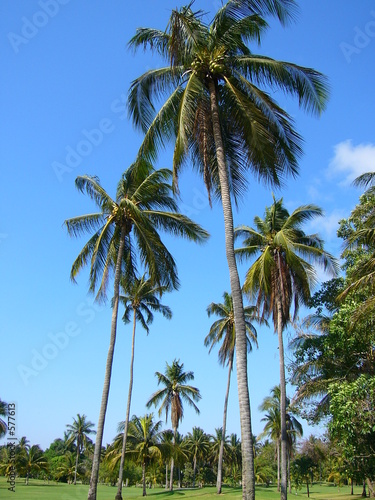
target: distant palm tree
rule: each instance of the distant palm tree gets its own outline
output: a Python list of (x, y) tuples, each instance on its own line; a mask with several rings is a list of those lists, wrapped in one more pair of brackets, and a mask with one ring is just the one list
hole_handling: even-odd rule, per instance
[(48, 460), (44, 457), (43, 452), (39, 445), (34, 445), (28, 448), (23, 448), (23, 452), (17, 456), (17, 470), (19, 471), (20, 475), (25, 477), (25, 484), (28, 485), (29, 483), (29, 477), (34, 474), (38, 474), (41, 472), (48, 472)]
[(153, 320), (153, 312), (160, 312), (165, 318), (169, 319), (173, 316), (170, 308), (162, 304), (157, 296), (160, 296), (168, 288), (154, 285), (151, 279), (146, 279), (144, 274), (141, 278), (135, 278), (129, 281), (128, 276), (123, 276), (120, 283), (124, 294), (120, 296), (120, 302), (125, 306), (125, 310), (123, 320), (125, 324), (131, 321), (130, 316), (133, 311), (133, 328), (131, 354), (129, 386), (126, 414), (124, 425), (123, 440), (117, 492), (115, 499), (122, 500), (123, 467), (124, 468), (127, 435), (133, 383), (133, 372), (135, 345), (135, 340), (136, 322), (139, 321), (148, 334), (149, 332), (149, 325)]
[(310, 298), (312, 288), (317, 282), (316, 271), (312, 264), (318, 264), (334, 275), (338, 272), (339, 267), (334, 257), (324, 250), (323, 242), (317, 234), (307, 235), (302, 229), (303, 224), (315, 218), (323, 215), (322, 209), (314, 205), (299, 206), (291, 215), (283, 204), (283, 199), (278, 200), (274, 199), (273, 205), (266, 207), (264, 220), (257, 215), (254, 219), (255, 229), (247, 226), (241, 226), (235, 229), (235, 238), (243, 237), (243, 247), (236, 250), (237, 256), (242, 259), (258, 257), (247, 272), (243, 289), (252, 298), (257, 295), (257, 305), (263, 305), (263, 316), (268, 316), (272, 314), (274, 326), (279, 342), (281, 448), (281, 499), (285, 500), (287, 496), (287, 448), (288, 444), (286, 420), (286, 388), (283, 337), (283, 332), (291, 318), (291, 309), (294, 301), (294, 320), (298, 311), (300, 303), (306, 304)]
[(91, 428), (95, 425), (86, 419), (86, 415), (77, 414), (77, 419), (73, 418), (73, 424), (67, 424), (68, 436), (69, 434), (68, 444), (75, 442), (76, 446), (76, 450), (75, 469), (74, 475), (73, 484), (76, 485), (77, 475), (79, 456), (91, 441), (88, 435), (97, 433)]
[(139, 417), (133, 416), (129, 424), (128, 435), (129, 449), (126, 453), (142, 466), (142, 473), (143, 496), (146, 496), (146, 469), (149, 464), (157, 460), (161, 461), (162, 457), (161, 444), (161, 439), (162, 433), (161, 431), (162, 421), (153, 422), (153, 414), (148, 414), (143, 417)]
[[(223, 440), (218, 458), (217, 489), (217, 493), (220, 494), (222, 487), (222, 471), (224, 444), (226, 433), (227, 410), (229, 395), (231, 376), (235, 350), (236, 338), (235, 331), (234, 312), (232, 296), (228, 293), (224, 292), (224, 303), (211, 303), (207, 308), (208, 317), (214, 314), (220, 318), (212, 324), (209, 332), (204, 341), (205, 347), (210, 346), (209, 352), (218, 344), (222, 344), (219, 350), (218, 355), (220, 364), (228, 366), (228, 373), (227, 386), (224, 404), (223, 421), (222, 432), (223, 436)], [(244, 307), (244, 312), (248, 353), (252, 348), (252, 343), (257, 344), (257, 333), (251, 321), (257, 320), (262, 322), (258, 316), (256, 307), (250, 306)]]
[(155, 284), (175, 289), (178, 285), (177, 270), (172, 256), (161, 240), (158, 231), (160, 229), (175, 235), (186, 237), (194, 241), (201, 242), (207, 237), (207, 233), (199, 226), (186, 217), (178, 213), (177, 205), (172, 196), (172, 188), (170, 182), (172, 174), (168, 169), (155, 170), (151, 164), (141, 159), (126, 170), (117, 186), (116, 200), (112, 199), (102, 187), (97, 177), (79, 176), (76, 180), (76, 186), (82, 192), (86, 191), (89, 196), (99, 206), (99, 212), (69, 219), (64, 222), (70, 235), (77, 236), (86, 233), (94, 233), (84, 247), (74, 262), (71, 271), (71, 278), (73, 282), (81, 269), (90, 262), (90, 283), (89, 290), (93, 293), (97, 291), (96, 300), (105, 300), (110, 274), (114, 273), (114, 284), (111, 331), (97, 432), (88, 500), (96, 500), (96, 496), (102, 440), (108, 399), (117, 329), (117, 321), (120, 290), (120, 277), (125, 274), (129, 279), (136, 274), (136, 253), (139, 252), (141, 264), (145, 266)]
[(193, 427), (192, 432), (187, 434), (186, 439), (186, 445), (193, 458), (193, 487), (195, 487), (195, 483), (197, 464), (200, 459), (204, 458), (208, 454), (210, 447), (210, 439), (208, 435), (199, 427)]
[[(129, 44), (131, 48), (150, 48), (166, 61), (165, 67), (147, 71), (132, 83), (129, 95), (129, 105), (134, 124), (146, 134), (140, 150), (141, 155), (154, 159), (159, 151), (171, 138), (175, 139), (173, 162), (174, 178), (176, 186), (181, 168), (191, 163), (203, 177), (210, 196), (211, 192), (222, 201), (225, 231), (225, 244), (235, 313), (237, 344), (237, 369), (243, 453), (245, 457), (243, 491), (245, 498), (254, 498), (255, 492), (247, 370), (246, 330), (244, 322), (241, 287), (234, 252), (232, 198), (236, 202), (246, 185), (245, 173), (249, 169), (257, 178), (278, 186), (285, 174), (297, 174), (297, 159), (301, 152), (300, 138), (289, 115), (277, 105), (270, 95), (276, 88), (297, 97), (301, 106), (318, 114), (324, 109), (328, 94), (324, 76), (314, 70), (256, 54), (247, 46), (252, 42), (258, 45), (268, 26), (263, 17), (271, 14), (284, 23), (293, 16), (295, 0), (228, 0), (220, 7), (208, 25), (204, 11), (193, 11), (193, 2), (172, 11), (166, 30), (139, 28)], [(189, 155), (193, 162), (186, 161)]]
[[(281, 399), (280, 386), (276, 386), (272, 388), (270, 396), (265, 397), (259, 408), (260, 411), (268, 413), (260, 420), (266, 422), (263, 433), (259, 437), (268, 436), (276, 443), (277, 463), (277, 473), (278, 491), (280, 491), (280, 457), (281, 427), (280, 404)], [(301, 424), (293, 414), (293, 411), (290, 405), (290, 400), (287, 396), (286, 401), (286, 416), (288, 452), (288, 465), (289, 463), (292, 450), (292, 446), (297, 436), (302, 437), (303, 433), (303, 429)]]
[[(171, 419), (174, 436), (174, 444), (176, 444), (176, 439), (178, 426), (183, 417), (183, 401), (187, 402), (199, 415), (199, 410), (195, 403), (199, 401), (201, 397), (199, 390), (195, 387), (186, 384), (189, 380), (194, 380), (194, 375), (192, 371), (184, 372), (184, 365), (175, 359), (170, 366), (167, 362), (166, 367), (165, 374), (158, 372), (155, 373), (158, 380), (158, 385), (162, 385), (165, 387), (153, 393), (146, 404), (149, 409), (153, 405), (160, 405), (159, 412), (159, 416), (165, 412), (167, 422), (169, 411), (171, 414)], [(173, 491), (173, 479), (174, 459), (173, 456), (171, 461), (170, 484), (170, 491)]]

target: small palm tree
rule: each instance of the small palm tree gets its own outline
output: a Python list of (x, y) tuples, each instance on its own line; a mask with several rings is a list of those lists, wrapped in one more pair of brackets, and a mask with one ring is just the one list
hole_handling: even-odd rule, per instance
[[(186, 384), (189, 380), (194, 380), (194, 375), (192, 371), (184, 372), (184, 365), (175, 359), (170, 366), (167, 362), (166, 365), (165, 375), (157, 371), (155, 374), (158, 380), (158, 385), (162, 385), (165, 387), (153, 393), (146, 404), (149, 409), (153, 405), (160, 405), (159, 412), (159, 417), (164, 411), (166, 416), (166, 422), (170, 411), (171, 419), (174, 436), (174, 444), (176, 444), (176, 439), (178, 426), (183, 417), (183, 401), (187, 402), (199, 415), (199, 410), (195, 403), (199, 401), (201, 397), (199, 390), (195, 387)], [(171, 461), (170, 484), (170, 491), (173, 491), (173, 479), (174, 459), (173, 456)]]
[(79, 456), (91, 441), (92, 442), (88, 435), (97, 433), (91, 428), (95, 425), (92, 422), (88, 421), (86, 415), (77, 414), (77, 419), (73, 418), (73, 424), (67, 424), (68, 436), (69, 434), (68, 444), (75, 442), (76, 446), (76, 450), (75, 469), (74, 475), (73, 484), (76, 485)]
[(245, 498), (254, 498), (255, 492), (250, 409), (247, 374), (247, 347), (241, 288), (234, 252), (232, 198), (236, 201), (246, 186), (246, 171), (250, 170), (256, 177), (274, 185), (279, 185), (286, 174), (294, 175), (298, 172), (297, 159), (301, 152), (301, 142), (290, 117), (270, 96), (269, 90), (279, 89), (298, 98), (300, 104), (309, 111), (319, 113), (324, 109), (327, 98), (327, 89), (324, 76), (314, 70), (256, 54), (247, 46), (251, 43), (259, 44), (268, 26), (263, 16), (272, 15), (284, 23), (292, 17), (295, 4), (293, 0), (229, 0), (222, 5), (207, 25), (203, 11), (193, 11), (193, 2), (179, 9), (173, 10), (166, 30), (139, 28), (129, 44), (132, 48), (149, 48), (163, 57), (166, 62), (166, 67), (147, 71), (132, 83), (129, 95), (129, 105), (134, 124), (146, 134), (140, 150), (141, 155), (153, 160), (162, 146), (173, 137), (175, 141), (173, 164), (175, 186), (182, 167), (188, 164), (187, 157), (191, 157), (193, 165), (203, 177), (211, 200), (211, 192), (222, 201), (225, 232), (225, 243), (235, 314), (237, 345), (237, 371), (243, 453), (245, 457), (243, 493)]
[(19, 471), (21, 476), (25, 476), (25, 484), (28, 485), (30, 476), (42, 472), (48, 472), (48, 460), (44, 457), (43, 452), (39, 445), (34, 445), (28, 448), (23, 448), (23, 452), (17, 456), (17, 468)]
[(148, 334), (149, 332), (149, 325), (153, 320), (153, 312), (160, 312), (165, 318), (169, 319), (173, 316), (170, 308), (162, 304), (157, 295), (161, 296), (164, 291), (166, 291), (166, 287), (155, 286), (150, 279), (146, 279), (144, 275), (141, 279), (135, 278), (130, 281), (125, 275), (121, 280), (121, 286), (124, 292), (120, 297), (120, 302), (124, 305), (125, 309), (123, 320), (126, 324), (131, 321), (130, 316), (133, 311), (133, 328), (131, 354), (129, 386), (126, 414), (124, 425), (123, 440), (117, 492), (115, 499), (122, 500), (122, 494), (123, 472), (125, 458), (127, 435), (130, 411), (133, 382), (133, 369), (134, 363), (135, 341), (136, 322), (139, 321)]
[(130, 447), (126, 453), (142, 466), (142, 471), (143, 496), (146, 496), (146, 470), (147, 466), (156, 461), (161, 461), (162, 457), (161, 444), (161, 439), (162, 433), (161, 431), (162, 421), (153, 422), (153, 414), (148, 414), (140, 418), (135, 416), (134, 415), (129, 424), (128, 439)]
[[(265, 398), (259, 408), (260, 411), (268, 413), (261, 420), (266, 422), (263, 432), (260, 437), (268, 435), (276, 444), (277, 462), (277, 469), (278, 491), (280, 491), (280, 454), (281, 432), (280, 403), (281, 396), (280, 391), (280, 386), (274, 386), (271, 391), (271, 395)], [(288, 460), (288, 464), (290, 464), (290, 458), (292, 453), (292, 449), (297, 437), (303, 437), (303, 429), (301, 424), (293, 414), (293, 410), (290, 399), (287, 396), (286, 401), (286, 415), (287, 437), (288, 449), (287, 447)]]
[(317, 234), (307, 235), (302, 229), (303, 224), (310, 220), (323, 215), (322, 209), (314, 205), (300, 206), (290, 214), (283, 204), (283, 199), (278, 200), (274, 199), (273, 205), (266, 208), (264, 220), (256, 215), (254, 222), (256, 229), (246, 226), (241, 226), (235, 230), (235, 238), (243, 237), (243, 247), (235, 251), (240, 259), (248, 259), (259, 255), (246, 274), (244, 286), (244, 291), (252, 297), (257, 296), (257, 305), (263, 305), (263, 316), (268, 316), (272, 314), (275, 331), (278, 335), (280, 364), (280, 408), (281, 430), (281, 499), (287, 499), (287, 448), (288, 444), (286, 418), (286, 388), (283, 337), (283, 332), (291, 319), (291, 309), (294, 301), (294, 320), (296, 317), (300, 303), (306, 304), (310, 298), (312, 288), (317, 282), (316, 271), (312, 264), (319, 264), (327, 271), (334, 275), (338, 274), (339, 267), (334, 257), (324, 250), (323, 242)]
[[(208, 316), (214, 314), (220, 318), (212, 324), (209, 332), (204, 341), (205, 347), (210, 346), (209, 353), (217, 345), (222, 343), (218, 353), (219, 361), (224, 367), (226, 363), (228, 367), (228, 373), (227, 386), (224, 404), (223, 423), (222, 432), (223, 436), (223, 440), (218, 458), (217, 489), (217, 493), (220, 494), (222, 486), (222, 471), (224, 444), (226, 433), (227, 410), (229, 395), (230, 385), (235, 349), (236, 338), (235, 331), (234, 312), (232, 296), (228, 293), (224, 292), (224, 303), (211, 303), (207, 309)], [(261, 321), (256, 312), (256, 307), (248, 306), (244, 309), (248, 353), (252, 348), (252, 343), (257, 344), (257, 333), (252, 323), (255, 320)]]
[(204, 458), (208, 454), (210, 447), (210, 439), (208, 435), (199, 427), (193, 427), (192, 432), (187, 434), (186, 439), (186, 446), (193, 458), (193, 487), (195, 487), (195, 483), (197, 464), (199, 460)]
[(90, 291), (96, 294), (96, 300), (105, 300), (110, 274), (114, 273), (114, 284), (111, 331), (97, 432), (88, 500), (96, 500), (96, 496), (102, 441), (109, 391), (116, 337), (121, 275), (126, 275), (129, 279), (135, 275), (137, 266), (136, 261), (137, 251), (142, 265), (146, 267), (154, 283), (169, 288), (176, 288), (178, 284), (176, 265), (172, 256), (161, 240), (158, 230), (161, 229), (172, 234), (185, 237), (201, 243), (208, 235), (203, 229), (186, 217), (178, 213), (176, 203), (173, 198), (170, 181), (172, 174), (168, 169), (155, 170), (149, 162), (141, 160), (132, 165), (126, 170), (117, 186), (116, 199), (112, 199), (100, 184), (96, 177), (80, 176), (76, 178), (76, 186), (82, 192), (86, 192), (99, 208), (99, 212), (69, 219), (64, 222), (71, 237), (87, 233), (94, 233), (84, 247), (74, 262), (71, 271), (71, 278), (74, 282), (80, 270), (90, 262)]

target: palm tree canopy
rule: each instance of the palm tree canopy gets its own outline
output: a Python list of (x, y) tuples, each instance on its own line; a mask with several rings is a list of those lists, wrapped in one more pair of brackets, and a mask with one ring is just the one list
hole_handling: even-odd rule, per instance
[(76, 186), (82, 192), (86, 192), (101, 211), (68, 219), (64, 223), (70, 235), (79, 236), (86, 233), (93, 234), (74, 262), (71, 271), (71, 278), (74, 282), (79, 272), (90, 262), (89, 290), (93, 293), (97, 292), (96, 299), (105, 300), (108, 281), (116, 266), (117, 251), (122, 233), (125, 240), (125, 250), (122, 265), (122, 275), (133, 276), (137, 273), (137, 252), (141, 265), (146, 267), (154, 282), (160, 286), (177, 288), (179, 284), (174, 259), (161, 240), (158, 231), (160, 229), (174, 235), (182, 236), (197, 242), (202, 242), (208, 237), (208, 233), (188, 218), (178, 213), (178, 206), (173, 198), (171, 184), (172, 172), (167, 169), (155, 170), (151, 164), (144, 160), (139, 160), (126, 170), (117, 186), (116, 199), (112, 199), (101, 185), (98, 178), (86, 175), (77, 177)]
[(75, 441), (78, 448), (80, 452), (92, 441), (88, 436), (97, 432), (92, 429), (95, 424), (87, 420), (86, 415), (77, 414), (77, 418), (73, 418), (73, 424), (67, 424), (68, 435), (69, 437), (67, 442), (67, 446)]
[(148, 464), (154, 460), (161, 458), (161, 439), (162, 433), (161, 429), (162, 423), (161, 421), (154, 422), (153, 418), (153, 414), (147, 414), (143, 417), (133, 416), (129, 424), (128, 434), (129, 448), (127, 454), (131, 455), (141, 464)]
[(199, 401), (201, 397), (199, 390), (195, 387), (186, 384), (189, 380), (194, 380), (194, 375), (192, 371), (184, 372), (184, 364), (175, 359), (170, 366), (167, 362), (166, 367), (165, 374), (157, 372), (155, 374), (158, 380), (158, 385), (162, 385), (165, 387), (155, 392), (145, 405), (149, 408), (153, 405), (157, 406), (160, 403), (159, 416), (165, 411), (167, 422), (169, 412), (171, 412), (172, 427), (175, 431), (183, 417), (183, 402), (185, 402), (190, 406), (199, 414), (199, 409), (195, 403)]
[[(172, 138), (176, 138), (173, 161), (174, 183), (176, 187), (179, 171), (190, 155), (195, 168), (202, 174), (209, 194), (213, 191), (216, 196), (220, 197), (216, 152), (214, 143), (210, 95), (210, 86), (214, 85), (220, 109), (220, 121), (230, 185), (235, 201), (246, 185), (245, 171), (249, 168), (260, 179), (278, 186), (285, 174), (297, 174), (297, 159), (301, 153), (301, 138), (294, 129), (293, 120), (273, 99), (269, 92), (279, 89), (298, 98), (300, 105), (309, 111), (319, 114), (325, 107), (328, 95), (325, 77), (313, 69), (255, 54), (247, 47), (250, 42), (259, 44), (268, 26), (263, 16), (272, 15), (284, 23), (292, 16), (295, 5), (294, 0), (228, 0), (218, 11), (208, 25), (205, 21), (206, 17), (203, 11), (193, 11), (193, 2), (172, 12), (165, 31), (149, 28), (139, 28), (128, 44), (133, 50), (141, 47), (158, 53), (168, 63), (165, 67), (148, 71), (132, 82), (128, 100), (130, 112), (135, 125), (146, 134), (140, 151), (141, 155), (151, 160), (155, 159), (159, 150)], [(164, 100), (164, 104), (157, 111), (156, 104)]]
[[(210, 330), (204, 341), (206, 347), (210, 346), (209, 352), (218, 344), (222, 343), (218, 352), (219, 362), (223, 365), (233, 359), (235, 348), (235, 330), (234, 317), (233, 300), (231, 294), (224, 292), (223, 297), (225, 302), (221, 303), (211, 303), (207, 308), (207, 313), (209, 317), (214, 314), (220, 318), (211, 325)], [(258, 348), (257, 337), (257, 332), (252, 323), (253, 320), (261, 321), (257, 314), (257, 309), (253, 306), (246, 306), (244, 310), (247, 339), (247, 344), (248, 352), (251, 352), (253, 342)]]
[(317, 276), (313, 264), (320, 264), (324, 270), (336, 275), (339, 269), (336, 259), (323, 249), (323, 242), (317, 234), (307, 235), (302, 229), (303, 224), (315, 218), (323, 215), (322, 209), (314, 205), (304, 205), (299, 207), (290, 214), (283, 204), (283, 198), (278, 200), (274, 199), (273, 205), (266, 208), (264, 219), (257, 216), (253, 219), (255, 227), (241, 226), (235, 229), (235, 239), (243, 238), (243, 247), (236, 249), (236, 254), (239, 259), (253, 258), (260, 254), (247, 272), (243, 290), (252, 296), (257, 294), (257, 305), (263, 304), (263, 316), (272, 313), (276, 329), (277, 307), (276, 297), (280, 290), (282, 305), (282, 323), (283, 329), (290, 320), (290, 309), (294, 299), (294, 316), (296, 316), (300, 303), (306, 304), (310, 297), (312, 288), (317, 282)]
[(171, 309), (167, 306), (163, 305), (158, 297), (162, 295), (168, 288), (155, 285), (152, 280), (143, 275), (141, 278), (134, 277), (131, 281), (127, 276), (122, 276), (120, 282), (124, 294), (119, 297), (121, 303), (124, 305), (125, 309), (123, 317), (123, 321), (127, 324), (131, 321), (131, 312), (135, 313), (136, 319), (146, 331), (148, 335), (149, 331), (149, 326), (153, 321), (153, 312), (160, 312), (166, 319), (171, 319), (172, 315)]

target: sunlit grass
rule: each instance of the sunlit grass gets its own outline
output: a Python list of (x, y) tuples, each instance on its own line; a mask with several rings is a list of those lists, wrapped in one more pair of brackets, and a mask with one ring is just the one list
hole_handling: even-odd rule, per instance
[[(0, 498), (31, 500), (87, 500), (88, 486), (79, 484), (75, 486), (59, 483), (30, 480), (28, 487), (22, 479), (17, 479), (14, 493), (7, 490), (9, 485), (4, 477), (0, 477)], [(147, 489), (147, 497), (157, 497), (153, 500), (171, 500), (171, 496), (178, 500), (193, 498), (197, 500), (218, 500), (215, 486), (202, 488), (175, 490), (171, 493), (162, 488)], [(354, 497), (350, 493), (350, 487), (346, 486), (338, 488), (332, 485), (321, 484), (314, 484), (310, 489), (310, 500), (357, 500), (361, 497), (362, 487), (358, 486), (354, 487)], [(274, 486), (268, 487), (259, 486), (256, 490), (256, 500), (276, 500), (281, 497)], [(98, 500), (114, 500), (117, 488), (109, 486), (98, 485)], [(224, 497), (228, 500), (242, 500), (242, 493), (240, 488), (224, 487), (220, 498)], [(130, 487), (123, 490), (123, 499), (142, 500), (142, 487)], [(295, 489), (289, 496), (290, 499), (294, 498), (307, 499), (306, 487), (296, 493)]]

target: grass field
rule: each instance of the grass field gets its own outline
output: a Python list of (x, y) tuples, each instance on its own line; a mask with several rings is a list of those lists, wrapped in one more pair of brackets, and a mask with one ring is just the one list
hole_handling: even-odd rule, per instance
[[(41, 481), (31, 480), (29, 486), (25, 485), (24, 480), (17, 480), (14, 493), (8, 490), (9, 485), (4, 477), (0, 477), (0, 499), (45, 500), (87, 500), (88, 485), (70, 485), (52, 482), (45, 484)], [(154, 497), (153, 500), (173, 500), (170, 498), (175, 496), (174, 500), (217, 500), (215, 487), (206, 487), (201, 489), (190, 489), (176, 490), (171, 493), (159, 488), (147, 490), (147, 497)], [(350, 487), (345, 486), (339, 489), (333, 486), (316, 484), (310, 488), (310, 500), (357, 500), (361, 497), (362, 487), (355, 487), (354, 496), (350, 495)], [(280, 496), (275, 487), (257, 487), (256, 494), (256, 500), (278, 500)], [(98, 485), (98, 500), (115, 500), (116, 488), (108, 486)], [(123, 498), (131, 500), (142, 500), (142, 488), (131, 487), (123, 489)], [(225, 488), (220, 498), (227, 500), (241, 500), (242, 496), (239, 488)], [(307, 499), (306, 491), (302, 488), (296, 496), (294, 489), (289, 498)]]

